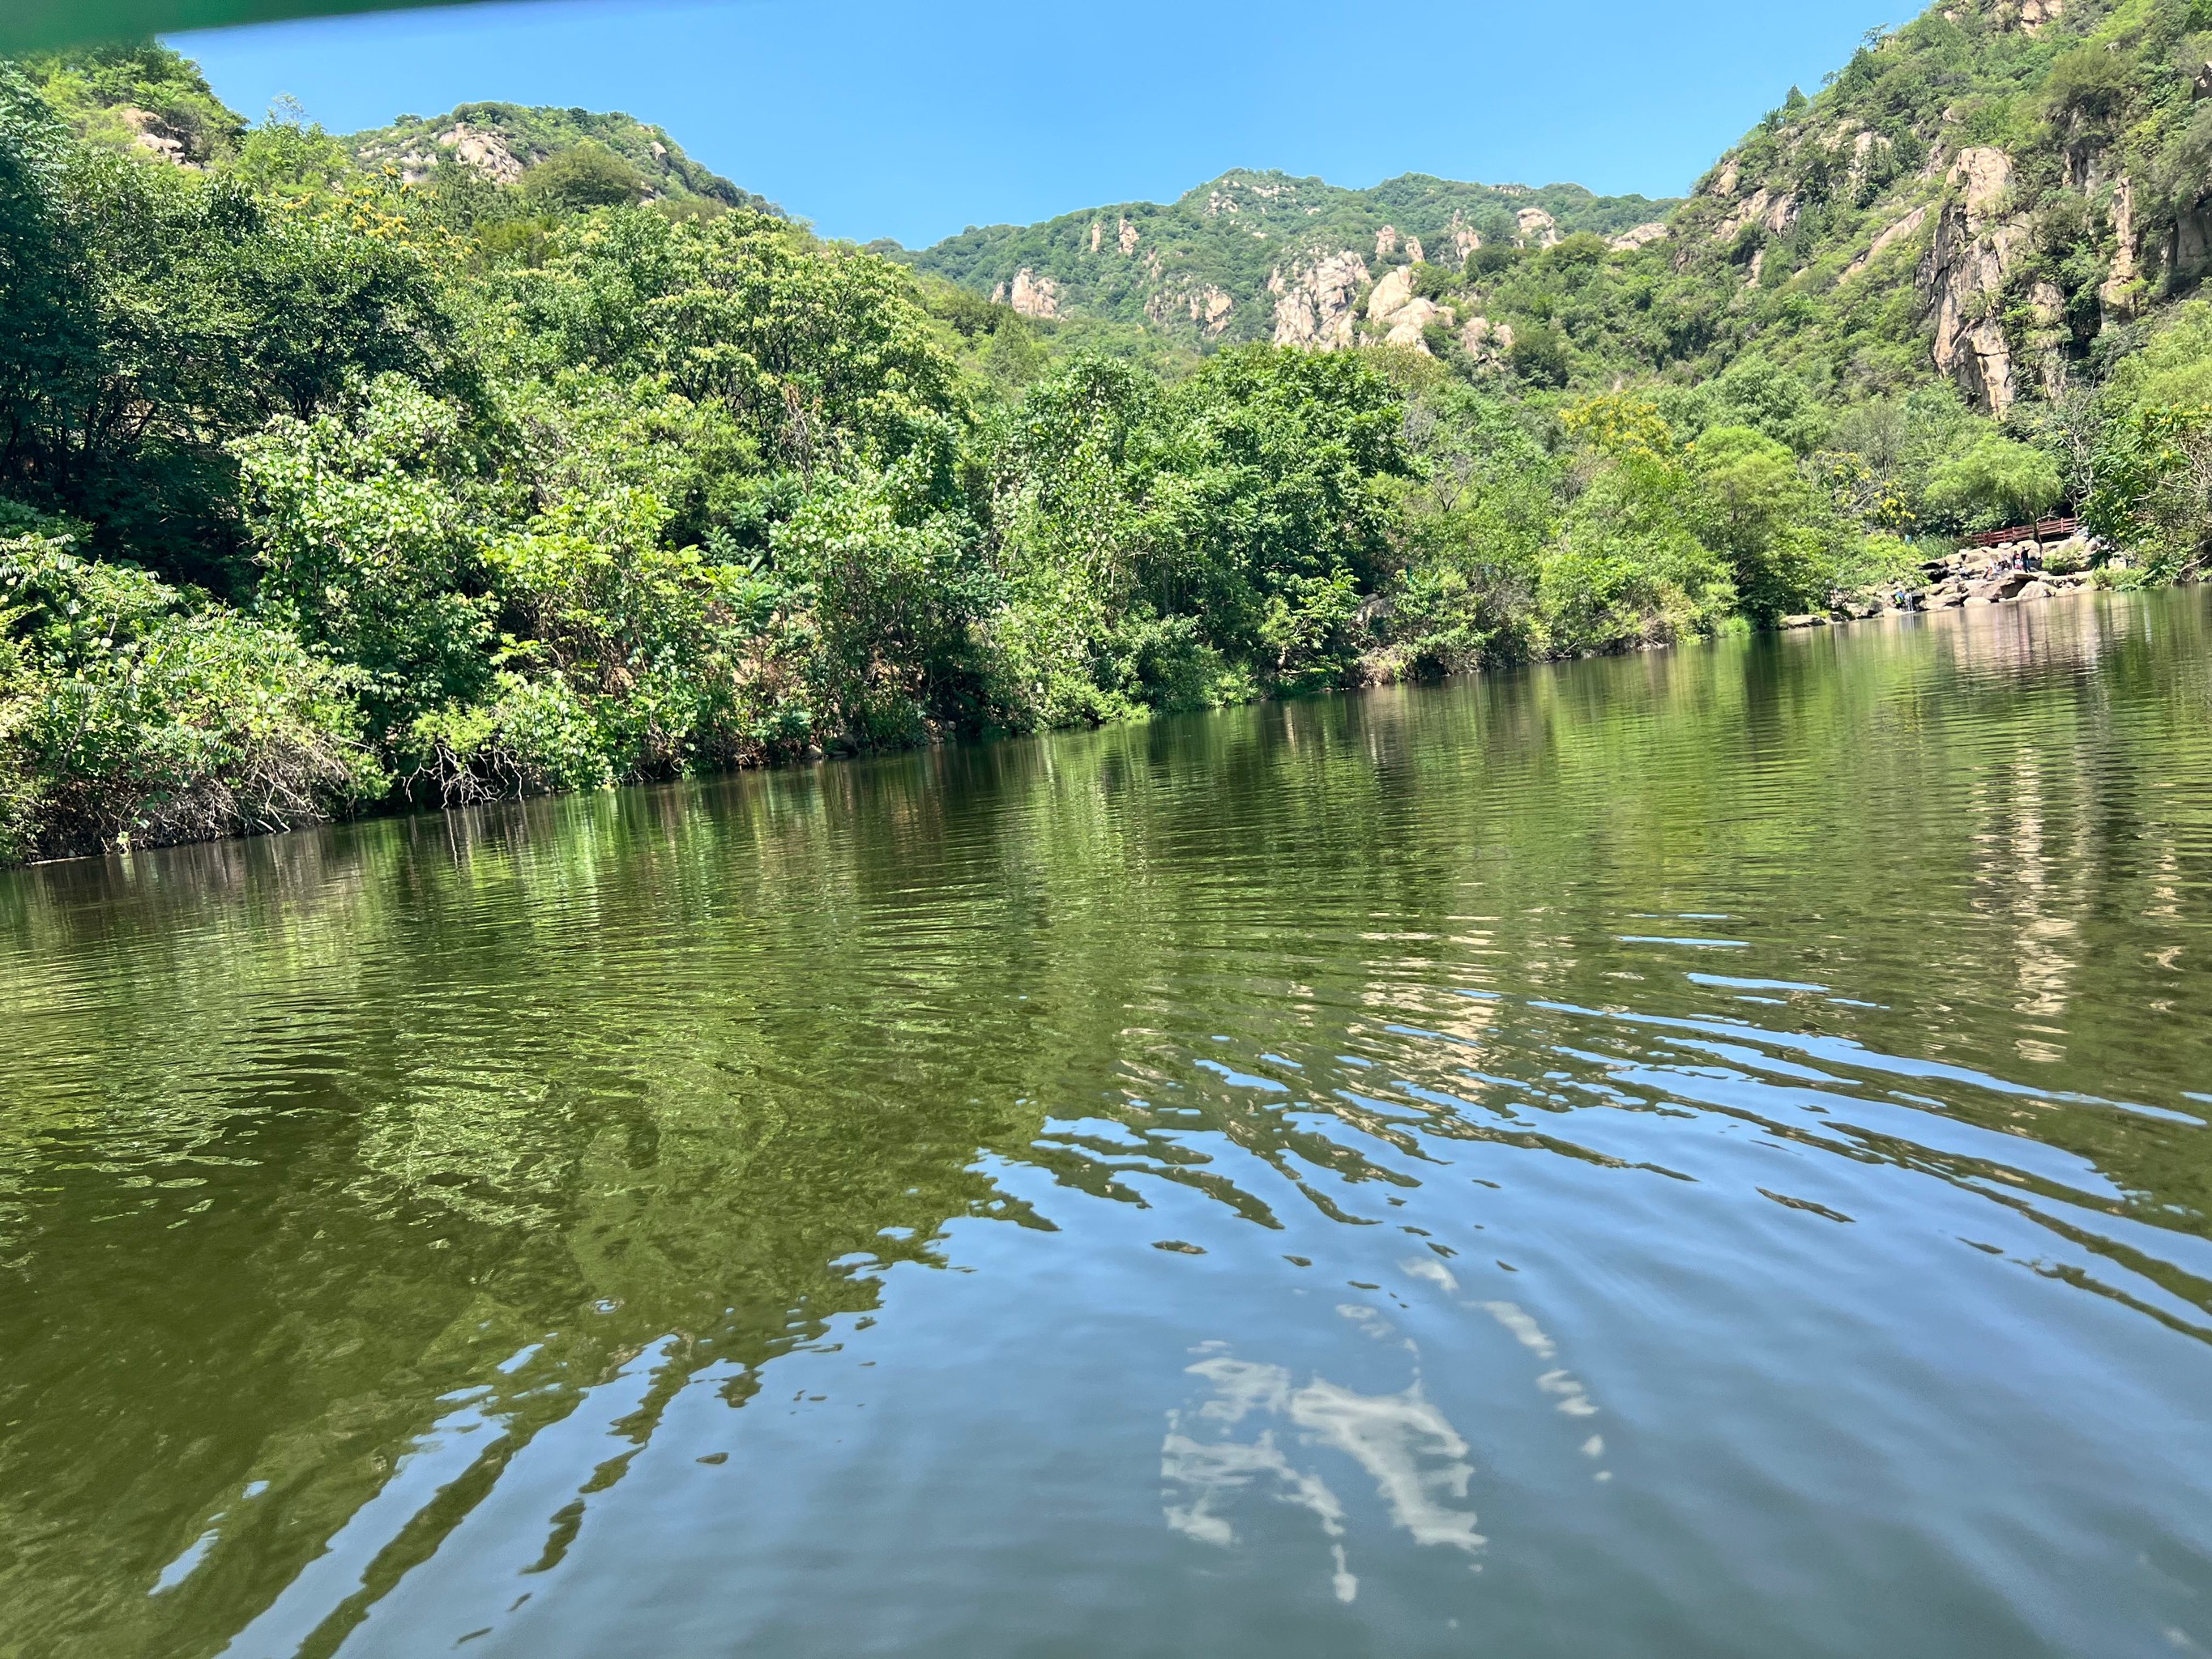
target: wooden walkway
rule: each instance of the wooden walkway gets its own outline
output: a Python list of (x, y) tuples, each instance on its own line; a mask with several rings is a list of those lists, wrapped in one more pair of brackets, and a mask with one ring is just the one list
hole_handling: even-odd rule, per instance
[(2063, 539), (2075, 533), (2080, 529), (2080, 520), (2075, 516), (2041, 520), (2033, 524), (1983, 532), (1963, 538), (1960, 544), (1962, 548), (1981, 548), (2014, 542), (2033, 540), (2039, 543), (2048, 540)]

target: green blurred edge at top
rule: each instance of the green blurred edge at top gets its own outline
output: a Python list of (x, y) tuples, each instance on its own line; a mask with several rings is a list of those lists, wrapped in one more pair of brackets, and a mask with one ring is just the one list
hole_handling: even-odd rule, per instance
[(117, 40), (303, 17), (464, 3), (471, 0), (0, 0), (0, 53), (43, 50)]

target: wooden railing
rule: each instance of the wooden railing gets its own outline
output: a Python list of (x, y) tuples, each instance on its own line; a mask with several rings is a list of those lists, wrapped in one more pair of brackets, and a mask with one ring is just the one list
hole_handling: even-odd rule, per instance
[(2061, 517), (2039, 520), (2033, 524), (1978, 533), (1962, 539), (1959, 545), (1964, 548), (1982, 548), (2013, 542), (2033, 540), (2039, 543), (2045, 540), (2062, 539), (2076, 532), (2081, 526), (2077, 517)]

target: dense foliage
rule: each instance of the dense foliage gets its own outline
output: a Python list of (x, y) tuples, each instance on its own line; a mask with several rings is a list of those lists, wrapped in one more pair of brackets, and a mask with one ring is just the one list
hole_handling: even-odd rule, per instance
[[(1967, 10), (1873, 40), (1830, 88), (1778, 111), (1654, 239), (1599, 235), (1656, 204), (1547, 194), (1564, 238), (1511, 234), (1507, 207), (1399, 180), (1387, 210), (1456, 215), (1458, 260), (1398, 258), (1357, 295), (1356, 349), (1300, 349), (1083, 308), (1017, 310), (877, 251), (822, 241), (622, 118), (478, 105), (367, 141), (335, 138), (282, 108), (252, 129), (222, 110), (189, 64), (155, 46), (0, 65), (0, 860), (274, 828), (390, 801), (450, 802), (599, 785), (975, 731), (1030, 729), (1673, 640), (1917, 584), (1930, 539), (2071, 505), (2134, 562), (2120, 580), (2176, 577), (2202, 567), (2212, 522), (2212, 306), (2188, 298), (2207, 184), (2181, 64), (2212, 40), (2173, 0), (2081, 3), (2061, 28)], [(1945, 236), (1969, 239), (1996, 276), (1970, 316), (1972, 372), (1939, 362)], [(1961, 137), (2014, 146), (2004, 192), (1962, 161)], [(2123, 167), (2137, 216), (2124, 250), (2108, 219)], [(1922, 208), (1919, 233), (1869, 254), (1873, 231)], [(1991, 391), (2002, 351), (2020, 369), (2009, 398)], [(2102, 159), (2067, 173), (2075, 133)]]

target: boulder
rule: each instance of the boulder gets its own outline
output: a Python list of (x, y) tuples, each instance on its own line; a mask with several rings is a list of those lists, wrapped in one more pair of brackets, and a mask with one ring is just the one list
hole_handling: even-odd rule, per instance
[(1516, 215), (1516, 239), (1520, 245), (1547, 248), (1556, 245), (1561, 239), (1555, 219), (1544, 210), (1531, 207), (1520, 210)]
[(1059, 284), (1050, 276), (1038, 276), (1030, 268), (1024, 267), (1014, 276), (1008, 304), (1019, 315), (1040, 320), (1054, 319), (1059, 316)]
[(1354, 338), (1356, 294), (1368, 282), (1368, 265), (1358, 253), (1346, 250), (1294, 266), (1287, 275), (1279, 269), (1272, 275), (1267, 287), (1275, 297), (1275, 343), (1328, 350), (1351, 345)]
[[(1382, 324), (1407, 304), (1411, 298), (1413, 277), (1413, 268), (1409, 265), (1389, 269), (1375, 285), (1369, 300), (1368, 314), (1370, 320)], [(1381, 239), (1378, 235), (1378, 256)]]
[(1850, 264), (1838, 278), (1838, 282), (1849, 281), (1862, 272), (1886, 251), (1917, 233), (1926, 219), (1929, 210), (1923, 205), (1914, 209), (1888, 226), (1875, 237), (1868, 248)]
[(1609, 240), (1608, 246), (1615, 252), (1631, 252), (1666, 240), (1672, 234), (1665, 222), (1654, 221), (1641, 223)]

